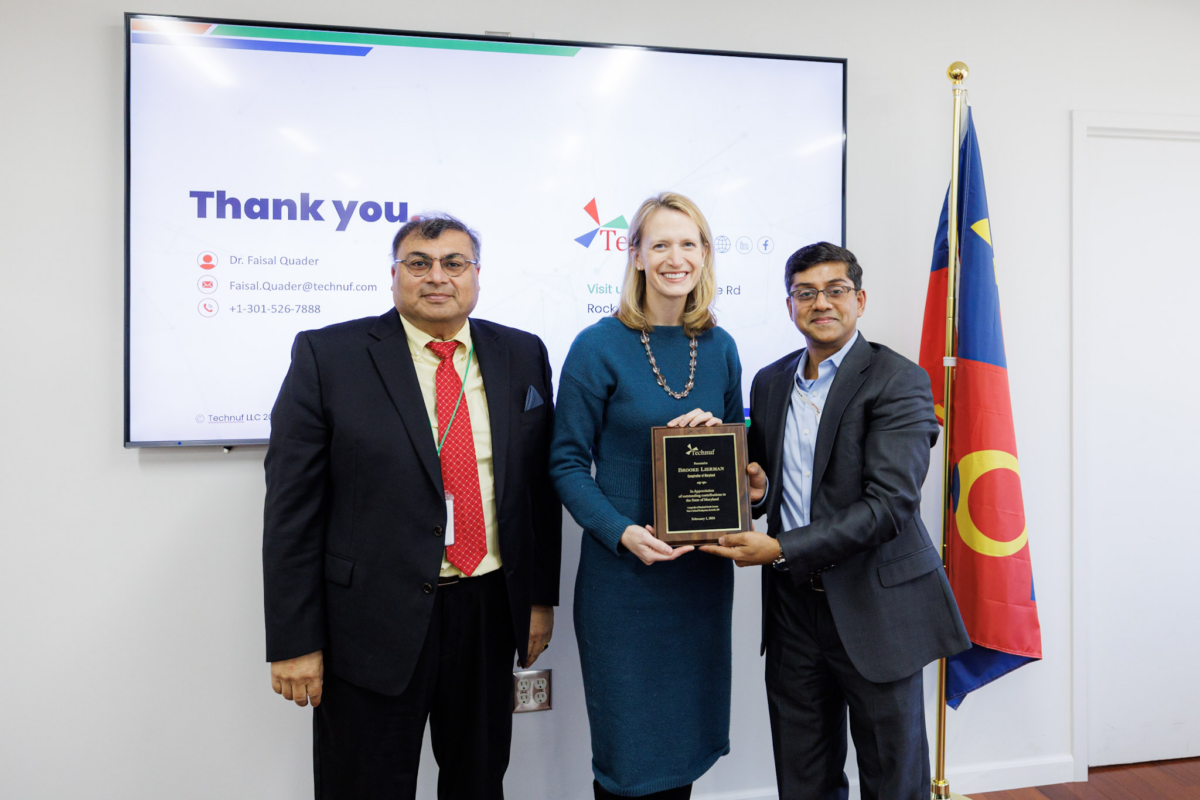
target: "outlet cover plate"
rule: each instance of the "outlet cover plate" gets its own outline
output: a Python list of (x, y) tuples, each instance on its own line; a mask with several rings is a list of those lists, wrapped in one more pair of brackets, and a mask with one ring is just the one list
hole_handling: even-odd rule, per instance
[(515, 671), (513, 675), (513, 713), (522, 713), (548, 710), (552, 709), (551, 686), (551, 669)]

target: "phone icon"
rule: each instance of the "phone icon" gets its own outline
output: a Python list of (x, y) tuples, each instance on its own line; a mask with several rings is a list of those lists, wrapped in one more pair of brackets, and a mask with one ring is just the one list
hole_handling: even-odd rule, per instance
[(217, 302), (213, 299), (207, 298), (200, 301), (198, 308), (200, 314), (204, 317), (212, 317), (216, 315), (219, 309)]

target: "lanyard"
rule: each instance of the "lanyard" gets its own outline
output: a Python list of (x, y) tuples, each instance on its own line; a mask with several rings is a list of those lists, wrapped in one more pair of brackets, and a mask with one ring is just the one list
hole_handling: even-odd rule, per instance
[(474, 347), (473, 343), (468, 355), (468, 360), (463, 378), (459, 396), (446, 429), (437, 447), (437, 453), (439, 457), (457, 413), (457, 411), (465, 393), (465, 384), (471, 366)]
[[(810, 392), (802, 387), (798, 374), (794, 382), (794, 390), (804, 402), (807, 405), (815, 412), (818, 424), (820, 423), (822, 408), (818, 406)], [(814, 379), (813, 384), (817, 382)]]
[(819, 425), (819, 423), (821, 418), (822, 410), (817, 404), (809, 393), (803, 389), (797, 388), (799, 394), (802, 399), (815, 413)]

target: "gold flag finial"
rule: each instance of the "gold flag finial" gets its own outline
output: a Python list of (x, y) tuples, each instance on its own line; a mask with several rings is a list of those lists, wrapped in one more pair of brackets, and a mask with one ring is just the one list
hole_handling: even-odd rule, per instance
[(969, 76), (969, 70), (967, 65), (960, 61), (956, 61), (949, 66), (947, 70), (947, 76), (956, 85), (960, 84)]

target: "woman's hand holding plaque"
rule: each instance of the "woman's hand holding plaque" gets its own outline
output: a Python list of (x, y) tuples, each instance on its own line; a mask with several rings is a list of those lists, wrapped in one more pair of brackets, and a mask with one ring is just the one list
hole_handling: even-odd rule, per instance
[(653, 534), (653, 525), (644, 527), (633, 525), (626, 528), (621, 537), (620, 542), (623, 546), (641, 560), (644, 564), (649, 565), (662, 561), (670, 561), (696, 548), (690, 546), (673, 548), (668, 544), (657, 539)]

